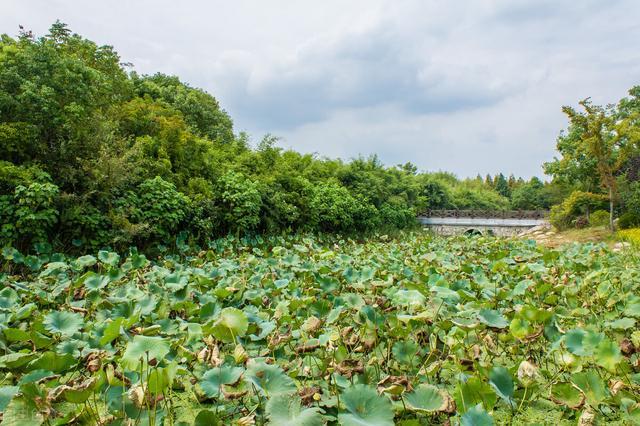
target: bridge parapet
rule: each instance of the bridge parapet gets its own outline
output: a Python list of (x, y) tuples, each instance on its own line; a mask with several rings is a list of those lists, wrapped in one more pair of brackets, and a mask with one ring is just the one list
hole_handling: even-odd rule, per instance
[(437, 234), (444, 235), (469, 234), (489, 234), (499, 236), (514, 236), (532, 227), (548, 225), (547, 215), (545, 211), (496, 211), (474, 210), (432, 210), (418, 216), (419, 222)]
[(506, 210), (502, 211), (498, 210), (428, 210), (418, 216), (425, 217), (452, 218), (475, 218), (498, 219), (536, 219), (543, 220), (548, 218), (549, 212), (545, 210)]

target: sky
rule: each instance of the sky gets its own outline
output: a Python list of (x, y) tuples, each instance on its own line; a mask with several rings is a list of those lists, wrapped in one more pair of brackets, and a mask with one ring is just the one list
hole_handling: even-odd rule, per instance
[(450, 1), (424, 0), (224, 1), (166, 0), (0, 0), (0, 32), (16, 36), (19, 24), (41, 36), (57, 18), (69, 25), (71, 30), (100, 44), (112, 45), (137, 72), (177, 74), (183, 81), (213, 94), (234, 120), (235, 131), (246, 131), (256, 143), (267, 133), (278, 136), (282, 147), (344, 160), (375, 154), (388, 166), (410, 161), (423, 171), (450, 171), (463, 178), (499, 172), (525, 177), (542, 176), (541, 164), (555, 156), (555, 139), (567, 123), (560, 108), (588, 97), (601, 104), (617, 102), (633, 86), (640, 83), (640, 0), (484, 0)]

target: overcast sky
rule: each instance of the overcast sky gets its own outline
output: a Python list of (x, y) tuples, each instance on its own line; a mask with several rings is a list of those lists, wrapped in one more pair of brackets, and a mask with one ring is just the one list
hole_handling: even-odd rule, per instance
[(203, 88), (215, 96), (234, 119), (236, 131), (246, 130), (256, 142), (267, 132), (282, 138), (280, 146), (345, 159), (376, 153), (384, 163), (391, 165), (411, 161), (422, 170), (447, 170), (464, 177), (501, 171), (523, 176), (542, 175), (540, 164), (554, 157), (555, 139), (566, 123), (560, 107), (590, 96), (598, 103), (615, 102), (640, 80), (640, 0), (427, 1), (423, 0), (310, 1), (74, 0), (0, 0), (0, 33), (17, 34), (19, 24), (41, 36), (57, 18), (66, 23), (76, 32), (101, 44), (113, 45), (124, 61), (133, 63), (139, 73), (174, 73), (193, 86)]

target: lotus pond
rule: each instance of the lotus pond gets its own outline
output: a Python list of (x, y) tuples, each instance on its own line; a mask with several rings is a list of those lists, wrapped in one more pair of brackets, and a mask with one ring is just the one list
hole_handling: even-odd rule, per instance
[(640, 422), (640, 362), (636, 350), (640, 345), (636, 322), (640, 315), (640, 260), (634, 252), (613, 253), (601, 245), (571, 245), (555, 251), (539, 247), (534, 242), (477, 237), (444, 239), (422, 234), (411, 234), (395, 239), (378, 238), (364, 241), (295, 237), (248, 240), (220, 239), (203, 252), (168, 254), (151, 259), (137, 253), (119, 254), (106, 251), (74, 258), (41, 250), (39, 255), (24, 256), (13, 249), (4, 249), (0, 281), (0, 407), (3, 425), (67, 424), (237, 425), (394, 425), (458, 424), (467, 425), (514, 424), (632, 424)]

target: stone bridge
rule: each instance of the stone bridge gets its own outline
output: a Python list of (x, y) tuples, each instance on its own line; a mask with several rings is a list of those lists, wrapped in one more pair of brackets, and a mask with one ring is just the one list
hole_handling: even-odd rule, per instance
[(418, 221), (438, 235), (459, 235), (463, 234), (474, 235), (492, 235), (506, 237), (515, 236), (528, 229), (541, 225), (548, 224), (547, 211), (500, 211), (478, 210), (431, 210), (418, 215)]

